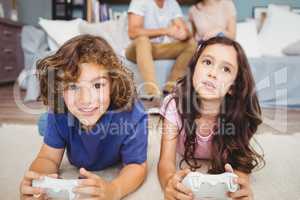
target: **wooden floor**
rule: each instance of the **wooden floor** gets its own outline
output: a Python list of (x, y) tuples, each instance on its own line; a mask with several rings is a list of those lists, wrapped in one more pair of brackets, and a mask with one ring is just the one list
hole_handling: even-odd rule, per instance
[[(25, 95), (25, 91), (16, 90), (18, 95), (15, 98), (14, 93), (14, 84), (7, 84), (5, 85), (0, 85), (0, 123), (21, 124), (35, 124), (40, 114), (46, 111), (46, 109), (43, 105), (41, 101), (27, 102), (26, 103), (22, 100)], [(277, 108), (275, 109), (263, 109), (263, 116), (264, 124), (260, 128), (264, 130), (271, 131), (274, 133), (291, 133), (300, 132), (300, 109), (287, 109)]]
[(17, 90), (16, 94), (20, 94), (15, 97), (14, 98), (14, 94), (13, 90), (14, 86), (13, 84), (7, 84), (3, 85), (0, 85), (0, 123), (27, 123), (31, 124), (36, 123), (37, 120), (41, 112), (45, 111), (46, 110), (41, 101), (27, 102), (26, 103), (22, 100), (25, 96), (25, 92), (23, 91)]

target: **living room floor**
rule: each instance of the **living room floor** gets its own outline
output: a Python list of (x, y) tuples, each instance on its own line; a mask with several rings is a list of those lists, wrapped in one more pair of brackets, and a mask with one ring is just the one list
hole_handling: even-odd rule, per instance
[[(256, 138), (260, 145), (264, 151), (266, 161), (266, 165), (263, 169), (253, 173), (252, 182), (254, 193), (257, 200), (267, 200), (271, 199), (290, 200), (300, 200), (300, 176), (299, 172), (300, 162), (300, 128), (299, 124), (300, 118), (300, 110), (292, 109), (276, 108), (278, 109), (263, 109), (263, 116), (264, 124), (260, 126)], [(42, 142), (42, 138), (38, 134), (36, 123), (40, 112), (44, 112), (46, 110), (41, 102), (32, 102), (24, 104), (29, 108), (41, 109), (37, 114), (29, 114), (24, 111), (18, 106), (13, 95), (13, 85), (9, 84), (0, 86), (0, 143), (1, 161), (0, 184), (0, 195), (1, 199), (18, 199), (18, 188), (21, 178), (38, 151)], [(147, 180), (139, 190), (126, 198), (131, 200), (136, 199), (162, 199), (162, 195), (156, 175), (156, 166), (160, 149), (160, 131), (159, 116), (151, 115), (149, 125), (149, 147), (148, 152), (149, 174)], [(77, 170), (69, 165), (65, 158), (62, 167), (66, 178), (72, 178), (76, 177)], [(100, 175), (109, 179), (116, 174), (118, 170), (114, 168), (99, 172)], [(15, 99), (20, 100), (24, 94), (22, 94)]]

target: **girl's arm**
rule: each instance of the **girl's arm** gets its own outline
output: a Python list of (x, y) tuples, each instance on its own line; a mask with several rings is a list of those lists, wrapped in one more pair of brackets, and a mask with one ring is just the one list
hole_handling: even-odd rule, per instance
[(115, 186), (116, 190), (115, 189), (116, 193), (119, 193), (119, 199), (123, 198), (123, 197), (132, 192), (136, 190), (143, 182), (144, 181), (147, 174), (147, 165), (145, 161), (144, 163), (140, 164), (129, 164), (124, 167), (121, 171), (118, 177), (111, 182), (111, 184)]
[(234, 16), (230, 18), (228, 22), (227, 27), (224, 33), (225, 35), (226, 36), (232, 39), (235, 39), (236, 37), (236, 17)]
[(164, 119), (163, 122), (163, 127), (161, 143), (161, 148), (159, 161), (158, 166), (158, 174), (160, 183), (162, 188), (165, 188), (166, 184), (168, 180), (176, 171), (176, 155), (177, 135), (177, 127), (175, 126), (170, 122), (166, 119)]
[(163, 129), (161, 143), (161, 148), (160, 157), (158, 165), (158, 174), (160, 183), (162, 188), (164, 192), (165, 199), (177, 199), (192, 200), (192, 191), (184, 186), (181, 182), (182, 180), (191, 170), (187, 169), (176, 171), (176, 147), (177, 143), (178, 131), (177, 127), (170, 122), (165, 118), (163, 121)]
[(242, 198), (242, 199), (249, 200), (254, 200), (253, 193), (250, 182), (250, 174), (248, 174), (235, 170), (234, 169), (234, 173), (238, 176), (237, 181), (237, 182), (240, 186), (240, 189), (232, 194), (231, 192), (229, 196), (233, 199), (231, 200), (238, 200)]
[(30, 171), (34, 171), (39, 173), (42, 174), (53, 174), (58, 172), (63, 156), (64, 152), (64, 148), (60, 149), (55, 148), (51, 147), (46, 144), (43, 144), (40, 151), (37, 156), (36, 158), (32, 163), (30, 167)]

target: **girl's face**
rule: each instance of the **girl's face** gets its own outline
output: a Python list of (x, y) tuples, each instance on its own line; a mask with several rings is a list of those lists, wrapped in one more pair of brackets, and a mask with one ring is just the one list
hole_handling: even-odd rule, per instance
[(107, 111), (110, 104), (110, 81), (107, 70), (102, 66), (97, 64), (91, 63), (83, 63), (79, 65), (80, 71), (80, 75), (77, 81), (69, 83), (64, 91), (63, 95), (65, 103), (68, 109), (74, 116), (78, 118), (81, 123), (86, 126), (91, 126), (95, 124), (103, 114)]
[(214, 100), (221, 100), (228, 92), (231, 93), (230, 87), (234, 84), (238, 71), (237, 54), (234, 47), (226, 45), (218, 44), (214, 44), (206, 47), (198, 59), (193, 77), (193, 85), (196, 91), (201, 99)]

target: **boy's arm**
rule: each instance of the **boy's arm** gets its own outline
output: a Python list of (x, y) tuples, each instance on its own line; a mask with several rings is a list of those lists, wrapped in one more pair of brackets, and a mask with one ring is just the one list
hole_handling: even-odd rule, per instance
[(60, 149), (55, 148), (51, 147), (46, 144), (43, 144), (40, 151), (37, 156), (35, 160), (32, 163), (30, 167), (30, 171), (34, 171), (39, 173), (42, 174), (52, 174), (57, 173), (63, 157), (64, 152), (64, 148)]
[(81, 179), (78, 186), (74, 189), (75, 193), (80, 195), (82, 194), (91, 196), (96, 198), (100, 198), (104, 200), (117, 200), (121, 199), (130, 193), (134, 191), (141, 185), (145, 178), (147, 173), (147, 167), (145, 162), (141, 164), (129, 164), (124, 166), (117, 178), (116, 178), (110, 182), (105, 180), (99, 176), (82, 168), (79, 171), (82, 176), (86, 177), (85, 179)]
[(30, 167), (29, 171), (26, 172), (21, 182), (20, 187), (20, 199), (32, 199), (33, 195), (36, 195), (40, 196), (44, 192), (42, 189), (38, 188), (33, 188), (32, 186), (32, 182), (34, 179), (38, 179), (45, 175), (48, 175), (54, 178), (57, 178), (57, 173), (63, 156), (64, 150), (65, 149), (57, 149), (47, 146), (49, 145), (44, 144), (43, 145), (37, 157), (32, 163)]
[(113, 180), (112, 180), (111, 184), (117, 189), (115, 191), (118, 195), (117, 199), (120, 199), (124, 197), (130, 193), (134, 191), (142, 184), (145, 179), (147, 172), (147, 165), (145, 161), (144, 163), (140, 164), (129, 164), (123, 167), (123, 168), (120, 172), (119, 176)]

